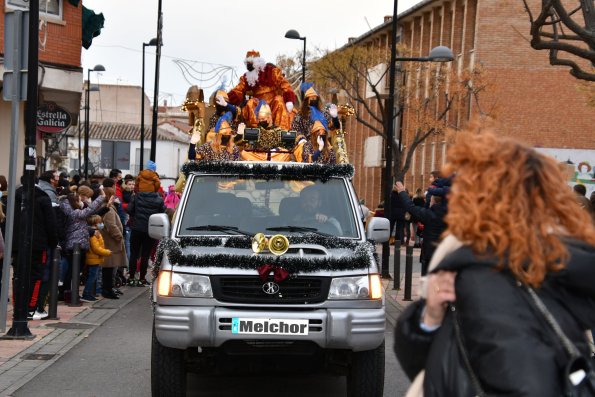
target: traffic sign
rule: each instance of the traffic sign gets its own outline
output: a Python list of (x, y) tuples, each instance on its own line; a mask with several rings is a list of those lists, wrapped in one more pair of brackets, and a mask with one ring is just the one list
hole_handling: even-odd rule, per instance
[(4, 66), (6, 70), (3, 76), (3, 99), (7, 101), (24, 101), (27, 97), (27, 78), (28, 48), (29, 36), (28, 32), (29, 20), (29, 11), (16, 10), (5, 14), (4, 44), (5, 48), (4, 55)]

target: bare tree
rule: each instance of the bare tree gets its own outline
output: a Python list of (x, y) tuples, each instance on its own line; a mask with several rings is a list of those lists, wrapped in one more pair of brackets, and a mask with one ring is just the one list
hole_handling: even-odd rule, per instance
[[(595, 82), (595, 5), (594, 0), (542, 0), (540, 6), (530, 6), (527, 0), (523, 0), (525, 9), (528, 14), (531, 25), (530, 33), (532, 37), (531, 46), (537, 50), (549, 50), (550, 65), (569, 66), (571, 75), (579, 79)], [(581, 62), (581, 59), (590, 62), (590, 66), (585, 62)]]
[(299, 51), (295, 55), (291, 56), (283, 55), (278, 55), (276, 59), (276, 66), (280, 68), (288, 82), (290, 83), (296, 93), (297, 96), (300, 97), (299, 92), (302, 76), (302, 67), (301, 63), (302, 57), (303, 52)]
[[(491, 113), (480, 106), (479, 98), (481, 93), (488, 88), (489, 84), (484, 71), (480, 68), (458, 72), (452, 67), (443, 64), (431, 63), (407, 62), (399, 74), (397, 86), (397, 110), (394, 116), (407, 115), (409, 128), (407, 147), (400, 146), (396, 135), (392, 146), (394, 159), (394, 174), (397, 179), (402, 179), (409, 169), (416, 148), (432, 135), (443, 134), (447, 128), (458, 128), (460, 119), (459, 114), (470, 101), (474, 103), (478, 113), (486, 116)], [(385, 128), (387, 113), (385, 106), (386, 92), (382, 83), (388, 73), (389, 55), (386, 50), (378, 47), (354, 46), (342, 50), (326, 53), (310, 65), (313, 82), (323, 91), (338, 89), (344, 91), (356, 109), (355, 120), (386, 140)], [(400, 48), (400, 53), (407, 53), (406, 48)], [(379, 70), (385, 70), (383, 75), (378, 74)]]

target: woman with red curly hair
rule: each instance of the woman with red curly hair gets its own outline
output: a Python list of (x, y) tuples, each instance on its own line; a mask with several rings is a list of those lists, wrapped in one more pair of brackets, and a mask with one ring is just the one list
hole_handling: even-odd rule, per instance
[[(449, 198), (446, 235), (431, 261), (423, 299), (409, 306), (399, 317), (395, 334), (395, 351), (404, 370), (414, 382), (408, 395), (445, 396), (497, 395), (502, 396), (562, 396), (568, 389), (563, 385), (571, 383), (564, 375), (566, 366), (575, 358), (581, 365), (571, 380), (581, 387), (591, 387), (589, 360), (590, 348), (584, 332), (595, 327), (595, 228), (584, 216), (555, 161), (516, 141), (487, 132), (475, 133), (468, 132), (459, 135), (456, 144), (450, 149), (444, 174), (455, 174)], [(557, 323), (563, 332), (556, 332), (552, 323)], [(572, 341), (564, 347), (563, 338)]]

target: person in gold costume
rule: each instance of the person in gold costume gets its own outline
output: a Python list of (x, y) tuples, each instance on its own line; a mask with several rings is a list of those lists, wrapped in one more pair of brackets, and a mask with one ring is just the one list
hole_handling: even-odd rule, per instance
[(236, 107), (228, 103), (229, 98), (226, 92), (222, 89), (218, 89), (212, 96), (210, 100), (211, 102), (211, 106), (215, 106), (215, 111), (209, 120), (208, 125), (208, 129), (209, 131), (213, 129), (221, 116), (230, 110), (234, 115), (238, 112), (237, 111)]
[(232, 130), (231, 126), (233, 119), (233, 115), (231, 112), (227, 112), (219, 118), (214, 130), (215, 133), (212, 141), (205, 143), (196, 149), (195, 157), (197, 161), (237, 161), (240, 157), (240, 152), (234, 142), (232, 135)]
[(301, 152), (301, 159), (297, 156), (300, 154), (296, 152), (296, 160), (301, 162), (327, 164), (336, 164), (336, 155), (329, 140), (328, 131), (328, 126), (323, 118), (318, 120), (315, 120), (311, 131), (310, 138), (299, 143), (298, 145), (302, 145), (300, 152)]
[[(281, 133), (282, 129), (274, 125), (271, 108), (262, 100), (257, 108), (258, 127), (260, 131), (258, 143), (252, 144), (246, 144), (244, 149), (241, 153), (242, 160), (255, 161), (273, 161), (284, 162), (292, 160), (292, 153), (286, 148), (282, 147), (281, 142)], [(243, 129), (241, 126), (239, 129)]]
[(306, 82), (301, 84), (300, 88), (304, 99), (292, 122), (292, 130), (296, 131), (298, 135), (303, 135), (306, 139), (310, 139), (310, 134), (315, 121), (324, 118), (331, 131), (339, 128), (338, 111), (336, 104), (331, 104), (326, 107), (323, 106), (322, 101), (318, 93), (314, 88), (312, 82)]
[[(257, 51), (252, 50), (247, 53), (245, 60), (247, 71), (240, 79), (239, 83), (228, 94), (230, 104), (237, 106), (242, 106), (242, 117), (248, 127), (256, 127), (258, 120), (255, 110), (259, 104), (259, 100), (264, 100), (271, 108), (273, 124), (284, 130), (289, 130), (292, 122), (294, 105), (297, 101), (296, 95), (280, 69), (271, 63), (266, 63)], [(250, 97), (244, 105), (246, 96)]]

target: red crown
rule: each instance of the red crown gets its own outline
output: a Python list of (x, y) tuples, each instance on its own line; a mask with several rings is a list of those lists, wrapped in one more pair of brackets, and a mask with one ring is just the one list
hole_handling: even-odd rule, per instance
[(250, 51), (248, 51), (246, 55), (246, 58), (256, 58), (260, 57), (260, 53), (258, 51), (252, 50)]

